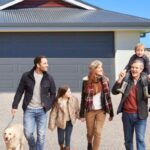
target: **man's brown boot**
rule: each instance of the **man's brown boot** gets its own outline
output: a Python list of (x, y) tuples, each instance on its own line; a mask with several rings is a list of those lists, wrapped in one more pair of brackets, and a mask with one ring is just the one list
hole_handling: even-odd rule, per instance
[(60, 145), (60, 150), (65, 150), (64, 145)]
[(65, 149), (63, 150), (70, 150), (70, 147), (65, 147)]

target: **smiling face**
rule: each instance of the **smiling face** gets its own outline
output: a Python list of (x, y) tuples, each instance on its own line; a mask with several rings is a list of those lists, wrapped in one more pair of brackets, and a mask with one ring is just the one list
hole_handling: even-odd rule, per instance
[(98, 76), (103, 75), (103, 69), (102, 65), (98, 65), (98, 66), (95, 70), (95, 74)]
[(68, 90), (66, 92), (63, 97), (66, 98), (70, 98), (71, 96), (71, 91), (69, 87)]
[(37, 67), (38, 71), (42, 73), (43, 72), (48, 71), (48, 60), (45, 58), (41, 58), (41, 61), (38, 65), (37, 63)]
[(139, 57), (142, 57), (143, 56), (145, 52), (144, 47), (143, 45), (138, 45), (140, 46), (137, 46), (135, 50), (135, 54)]
[(3, 137), (4, 135), (4, 139), (5, 143), (8, 143), (12, 138), (13, 140), (14, 135), (15, 136), (12, 128), (7, 128), (5, 131)]
[(136, 61), (132, 63), (131, 68), (131, 72), (133, 79), (134, 79), (138, 80), (142, 71), (143, 71), (143, 67), (144, 67), (142, 62), (138, 61)]

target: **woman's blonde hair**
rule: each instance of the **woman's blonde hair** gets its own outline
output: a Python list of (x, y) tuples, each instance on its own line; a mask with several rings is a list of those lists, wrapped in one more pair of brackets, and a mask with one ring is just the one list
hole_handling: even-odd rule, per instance
[(91, 70), (96, 69), (100, 64), (102, 67), (103, 63), (99, 60), (96, 60), (92, 61), (89, 65), (89, 69)]
[(98, 60), (96, 60), (92, 61), (89, 65), (89, 69), (88, 80), (85, 90), (85, 92), (88, 92), (89, 88), (91, 88), (95, 91), (93, 92), (96, 93), (100, 91), (102, 87), (100, 82), (100, 85), (99, 83), (98, 79), (99, 80), (97, 75), (96, 74), (96, 69), (100, 66), (102, 66), (102, 62)]

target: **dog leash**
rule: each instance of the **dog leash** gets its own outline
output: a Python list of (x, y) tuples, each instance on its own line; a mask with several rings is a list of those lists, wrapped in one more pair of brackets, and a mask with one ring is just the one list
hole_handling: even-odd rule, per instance
[(10, 121), (6, 127), (5, 129), (7, 129), (12, 123), (14, 119), (14, 117), (13, 115)]

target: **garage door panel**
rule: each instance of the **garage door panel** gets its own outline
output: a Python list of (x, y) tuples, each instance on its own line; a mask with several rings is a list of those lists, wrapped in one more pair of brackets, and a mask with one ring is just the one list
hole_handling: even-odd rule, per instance
[(0, 37), (1, 53), (0, 57), (18, 57), (35, 57), (35, 52), (36, 50), (36, 55), (46, 55), (47, 57), (54, 58), (92, 58), (94, 57), (101, 58), (99, 57), (108, 58), (114, 57), (114, 42), (113, 40), (114, 36), (113, 32), (91, 32), (87, 33), (81, 32), (70, 32), (66, 33), (64, 32), (62, 33), (0, 33)]
[(27, 70), (30, 70), (33, 66), (34, 65), (25, 64), (21, 64), (23, 65), (18, 65), (18, 72), (21, 73)]
[(13, 65), (3, 64), (1, 64), (0, 67), (0, 72), (5, 73), (10, 73), (8, 72), (13, 71)]
[(65, 80), (67, 82), (68, 79), (73, 79), (71, 80), (75, 79), (75, 75), (76, 76), (76, 80), (78, 77), (78, 80), (80, 76), (77, 71), (76, 75), (75, 73), (71, 74), (67, 74), (66, 72), (66, 74), (62, 73), (61, 74), (51, 73), (53, 76), (55, 78), (59, 80)]
[(14, 88), (14, 85), (13, 80), (9, 79), (0, 79), (0, 85), (1, 83), (0, 88), (2, 90), (6, 90), (6, 92), (9, 88), (10, 89)]
[(114, 81), (115, 70), (114, 69), (114, 33), (112, 32), (65, 32), (59, 33), (61, 32), (37, 33), (20, 33), (22, 32), (15, 33), (0, 33), (0, 43), (1, 47), (0, 52), (0, 91), (16, 91), (16, 88), (21, 77), (23, 72), (29, 71), (33, 66), (33, 57), (40, 55), (44, 55), (48, 57), (49, 65), (49, 71), (53, 76), (55, 80), (57, 87), (63, 84), (69, 84), (73, 91), (81, 91), (82, 81), (83, 76), (87, 75), (88, 71), (88, 66), (91, 61), (95, 59), (99, 59), (103, 62), (106, 74), (110, 78), (111, 86)]
[(81, 90), (79, 86), (79, 81), (75, 79), (67, 79), (67, 81), (65, 80), (60, 80), (58, 79), (56, 83), (56, 86), (59, 87), (61, 85), (69, 85), (70, 86), (72, 91), (74, 91), (74, 89), (80, 89), (77, 91), (80, 91)]
[[(91, 61), (95, 59), (96, 58), (81, 58), (83, 59), (77, 58), (48, 58), (49, 64), (49, 72), (54, 78), (57, 87), (63, 84), (67, 84), (70, 85), (71, 89), (76, 92), (77, 91), (81, 91), (82, 83), (82, 78), (87, 75), (88, 71), (88, 65)], [(11, 66), (15, 66), (15, 70), (10, 67), (6, 68), (6, 72), (0, 72), (0, 91), (12, 91), (12, 92), (16, 91), (16, 89), (18, 85), (23, 72), (29, 71), (33, 66), (33, 58), (21, 58), (23, 59), (17, 58), (2, 58), (4, 59), (0, 59), (0, 64), (6, 64), (7, 62), (7, 66)], [(114, 81), (114, 72), (115, 74), (114, 65), (114, 58), (109, 59), (109, 60), (104, 58), (100, 58), (104, 65), (104, 69), (106, 73), (106, 75), (110, 78), (110, 82), (111, 86)], [(68, 70), (66, 69), (69, 68)]]
[(53, 72), (54, 71), (56, 73), (64, 73), (65, 74), (70, 73), (74, 73), (78, 72), (78, 65), (76, 64), (77, 65), (70, 64), (66, 64), (60, 65), (62, 64), (58, 65), (53, 64), (52, 66), (51, 64), (51, 71)]

